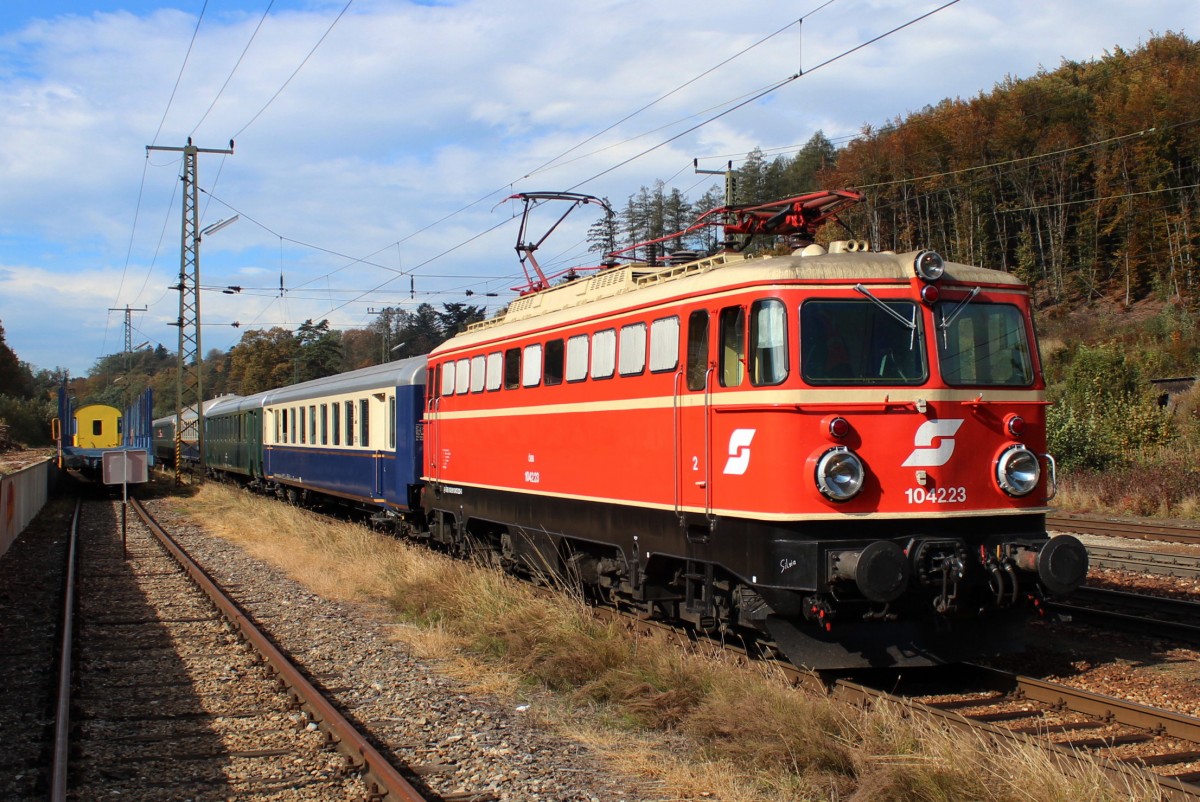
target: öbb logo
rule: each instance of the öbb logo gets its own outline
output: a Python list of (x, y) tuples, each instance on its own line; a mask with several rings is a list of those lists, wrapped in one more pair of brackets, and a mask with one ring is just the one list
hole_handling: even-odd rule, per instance
[(954, 436), (963, 423), (963, 419), (932, 419), (924, 422), (917, 428), (914, 438), (914, 449), (901, 465), (905, 467), (935, 467), (945, 465), (952, 456), (955, 446)]
[(756, 429), (736, 429), (731, 433), (728, 445), (728, 452), (729, 456), (723, 471), (727, 475), (744, 475), (749, 465), (751, 456), (750, 445), (756, 433)]

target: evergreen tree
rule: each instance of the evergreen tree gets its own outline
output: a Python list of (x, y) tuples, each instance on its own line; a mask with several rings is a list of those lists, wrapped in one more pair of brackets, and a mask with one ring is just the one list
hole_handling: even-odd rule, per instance
[(306, 381), (336, 374), (341, 370), (342, 360), (340, 333), (330, 330), (328, 319), (315, 324), (309, 319), (301, 324), (295, 337), (297, 348), (298, 370), (297, 381)]
[(606, 207), (602, 216), (595, 221), (589, 226), (586, 237), (589, 252), (604, 255), (616, 250), (619, 233), (617, 215), (608, 210), (609, 201), (607, 197), (603, 199)]
[(437, 313), (438, 322), (443, 338), (447, 339), (465, 330), (469, 324), (485, 319), (486, 308), (462, 303), (444, 303), (443, 312)]

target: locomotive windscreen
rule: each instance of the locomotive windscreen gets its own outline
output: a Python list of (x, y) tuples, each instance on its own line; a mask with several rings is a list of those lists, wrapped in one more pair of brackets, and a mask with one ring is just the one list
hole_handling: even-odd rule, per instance
[(837, 384), (842, 385), (916, 385), (926, 382), (928, 372), (922, 318), (914, 303), (906, 301), (835, 300), (813, 299), (801, 306), (801, 330), (802, 376), (807, 383), (815, 385)]
[(954, 312), (961, 305), (952, 301), (939, 304), (935, 314), (940, 330), (937, 339), (942, 378), (950, 385), (989, 386), (1030, 386), (1034, 376), (1024, 317), (1017, 307), (1005, 304), (973, 303)]

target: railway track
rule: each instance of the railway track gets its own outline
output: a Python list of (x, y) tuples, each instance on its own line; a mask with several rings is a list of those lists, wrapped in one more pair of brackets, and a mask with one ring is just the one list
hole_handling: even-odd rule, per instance
[(64, 629), (63, 651), (70, 662), (58, 687), (71, 692), (70, 700), (59, 699), (50, 799), (56, 800), (118, 797), (124, 799), (352, 799), (421, 802), (427, 798), (392, 767), (254, 626), (136, 503), (140, 521), (131, 520), (125, 546), (110, 502), (88, 502), (76, 517), (77, 597), (73, 628)]
[(1123, 629), (1141, 634), (1173, 639), (1193, 645), (1200, 644), (1200, 602), (1190, 600), (1148, 595), (1106, 588), (1086, 586), (1081, 588), (1067, 601), (1051, 601), (1046, 604), (1051, 610), (1071, 616), (1072, 620)]
[(1190, 544), (1200, 544), (1200, 527), (1179, 526), (1074, 515), (1047, 515), (1046, 526), (1048, 530), (1084, 534)]
[(1188, 578), (1200, 578), (1200, 555), (1170, 553), (1088, 545), (1087, 549), (1091, 566), (1099, 568), (1109, 568), (1169, 577)]

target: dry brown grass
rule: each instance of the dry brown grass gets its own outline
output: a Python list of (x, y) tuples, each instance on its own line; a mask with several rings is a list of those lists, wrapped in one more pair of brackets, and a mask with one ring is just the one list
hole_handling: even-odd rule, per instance
[(656, 781), (666, 798), (762, 802), (813, 800), (978, 800), (985, 802), (1155, 799), (1149, 788), (1114, 789), (1095, 767), (1070, 777), (1035, 748), (996, 747), (882, 706), (866, 712), (846, 710), (827, 699), (787, 688), (764, 666), (741, 667), (722, 657), (660, 641), (633, 639), (622, 629), (601, 623), (577, 600), (544, 598), (522, 582), (375, 534), (361, 526), (336, 522), (225, 487), (204, 485), (195, 496), (177, 501), (182, 510), (259, 558), (275, 564), (319, 594), (369, 604), (394, 618), (396, 637), (476, 690), (532, 702), (534, 715), (566, 737), (588, 743), (618, 767)]

